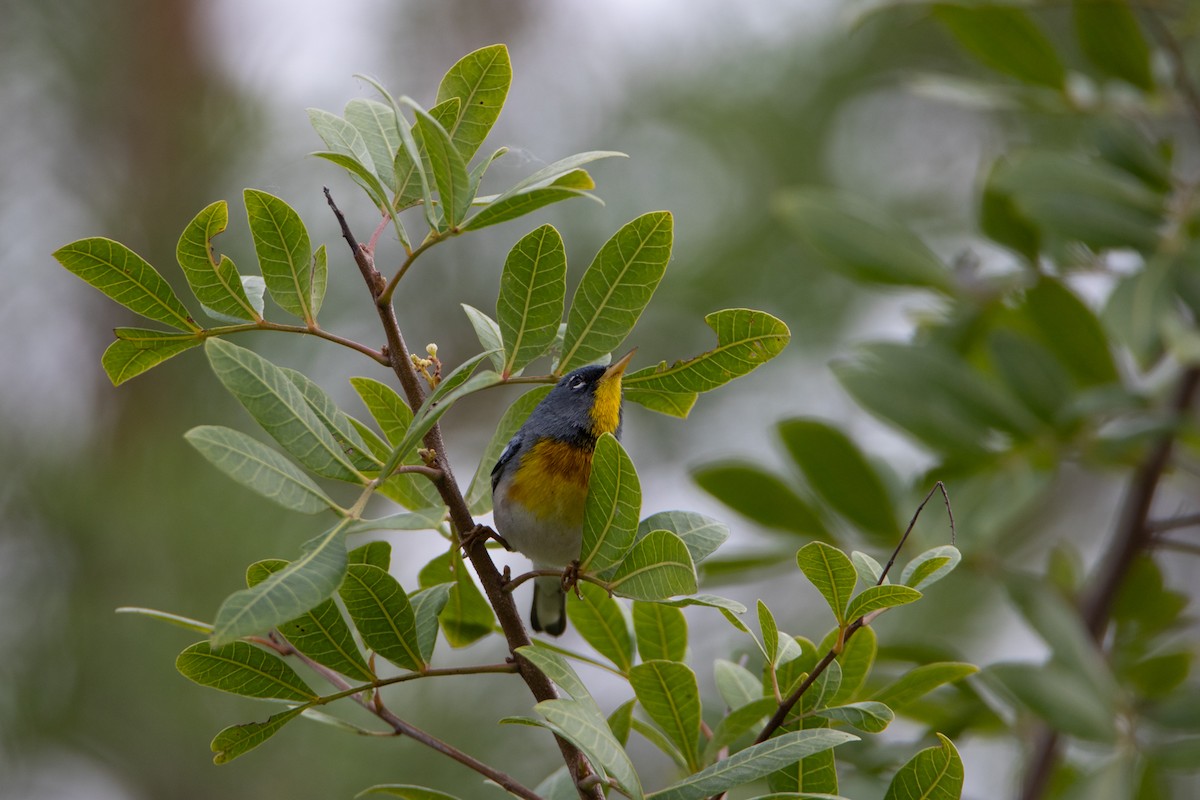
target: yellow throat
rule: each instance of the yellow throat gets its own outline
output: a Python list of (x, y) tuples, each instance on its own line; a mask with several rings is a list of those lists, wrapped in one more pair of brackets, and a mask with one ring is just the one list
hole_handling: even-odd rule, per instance
[(597, 437), (605, 433), (615, 433), (620, 422), (622, 391), (622, 375), (636, 352), (636, 348), (608, 367), (600, 379), (595, 390), (594, 400), (590, 413), (594, 433)]

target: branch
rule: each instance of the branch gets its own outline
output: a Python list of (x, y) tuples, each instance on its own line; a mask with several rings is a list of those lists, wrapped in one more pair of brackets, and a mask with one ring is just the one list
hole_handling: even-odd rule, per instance
[(275, 323), (261, 319), (255, 322), (206, 329), (202, 332), (204, 337), (218, 336), (241, 332), (262, 330), (312, 335), (354, 350), (385, 366), (391, 366), (385, 354), (360, 343), (329, 332), (316, 325), (311, 326), (293, 325)]
[[(870, 621), (865, 615), (853, 621), (844, 631), (838, 642), (830, 649), (801, 684), (780, 704), (755, 741), (755, 745), (767, 741), (773, 733), (783, 725), (788, 715), (805, 693), (816, 681), (843, 650), (844, 646), (857, 631), (868, 625)], [(949, 518), (952, 544), (956, 538), (955, 524), (947, 491), (942, 481), (937, 481), (918, 506), (899, 542), (896, 546), (875, 585), (878, 586), (883, 584), (927, 503), (940, 491), (943, 497)], [(870, 616), (872, 620), (880, 612), (874, 612)]]
[[(369, 251), (357, 241), (327, 188), (326, 198), (375, 301), (376, 310), (387, 337), (389, 361), (412, 409), (420, 408), (426, 396), (410, 358), (390, 298), (399, 277), (420, 253), (440, 239), (429, 238), (411, 253), (401, 269), (388, 285), (384, 285)], [(468, 549), (466, 553), (495, 612), (510, 650), (514, 654), (519, 672), (537, 701), (558, 699), (558, 693), (550, 680), (528, 661), (515, 654), (517, 648), (530, 645), (531, 641), (511, 594), (504, 590), (505, 582), (488, 553), (484, 541), (478, 538)], [(435, 465), (442, 471), (442, 480), (435, 484), (449, 511), (452, 525), (459, 537), (477, 527), (448, 462), (439, 424), (435, 424), (424, 437), (425, 446), (434, 453)], [(573, 744), (556, 736), (559, 747), (581, 797), (585, 800), (604, 800), (600, 787), (586, 787), (583, 782), (594, 773), (584, 756)]]
[(1196, 513), (1158, 520), (1151, 520), (1147, 522), (1146, 527), (1149, 532), (1154, 533), (1159, 533), (1183, 528), (1200, 526), (1200, 513)]
[[(569, 571), (564, 569), (537, 569), (520, 574), (503, 585), (503, 590), (510, 593), (519, 586), (527, 581), (537, 577), (548, 577), (555, 576), (562, 577)], [(601, 579), (585, 573), (579, 573), (574, 576), (577, 580), (592, 583), (608, 591), (611, 597), (612, 591), (611, 584)]]

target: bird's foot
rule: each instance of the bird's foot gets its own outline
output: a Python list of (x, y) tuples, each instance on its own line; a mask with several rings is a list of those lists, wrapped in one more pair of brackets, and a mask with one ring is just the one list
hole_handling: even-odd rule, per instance
[(501, 536), (493, 529), (485, 525), (477, 524), (475, 527), (460, 536), (460, 546), (464, 554), (469, 552), (476, 544), (486, 544), (487, 540), (494, 539), (504, 546), (509, 551), (513, 551), (514, 548)]
[(582, 595), (578, 585), (580, 576), (580, 566), (578, 560), (571, 562), (563, 571), (561, 582), (563, 592), (567, 593), (573, 590), (578, 598), (582, 600)]

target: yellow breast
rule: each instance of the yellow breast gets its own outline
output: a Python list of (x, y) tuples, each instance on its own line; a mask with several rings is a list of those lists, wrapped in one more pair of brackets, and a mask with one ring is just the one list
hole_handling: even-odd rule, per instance
[(508, 491), (508, 499), (519, 503), (536, 516), (568, 526), (577, 526), (582, 523), (592, 459), (592, 450), (551, 439), (541, 439), (523, 454)]

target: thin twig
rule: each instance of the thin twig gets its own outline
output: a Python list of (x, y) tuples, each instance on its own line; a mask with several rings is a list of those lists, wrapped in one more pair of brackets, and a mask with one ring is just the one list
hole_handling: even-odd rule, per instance
[[(388, 285), (382, 285), (371, 254), (357, 242), (340, 210), (326, 189), (326, 198), (375, 301), (376, 309), (387, 338), (390, 365), (401, 385), (410, 408), (417, 409), (424, 403), (425, 395), (405, 344), (390, 298), (401, 275), (424, 250), (441, 239), (430, 237), (411, 253), (401, 269)], [(520, 674), (538, 701), (557, 699), (559, 695), (552, 682), (530, 662), (516, 654), (516, 649), (532, 644), (510, 592), (503, 591), (505, 582), (491, 558), (483, 541), (476, 541), (466, 552), (500, 624), (510, 650), (514, 653)], [(458, 536), (475, 528), (474, 520), (447, 460), (440, 425), (435, 423), (424, 437), (424, 446), (435, 454), (436, 464), (443, 473), (442, 480), (435, 485), (450, 514), (451, 523)], [(557, 743), (580, 795), (585, 800), (604, 800), (601, 789), (582, 785), (594, 772), (587, 760), (573, 744), (556, 736)]]
[(1200, 543), (1187, 542), (1159, 537), (1152, 539), (1150, 546), (1156, 549), (1164, 549), (1196, 555), (1200, 555)]
[(1151, 533), (1159, 533), (1183, 528), (1200, 526), (1200, 513), (1149, 521), (1146, 525), (1147, 531)]
[[(791, 711), (809, 689), (843, 650), (845, 645), (856, 632), (870, 623), (866, 617), (860, 617), (846, 627), (838, 642), (830, 649), (800, 685), (780, 704), (755, 741), (756, 744), (764, 742), (784, 724)], [(956, 538), (955, 524), (947, 491), (942, 481), (937, 481), (914, 512), (909, 524), (879, 577), (875, 585), (882, 585), (913, 529), (922, 511), (935, 494), (940, 491), (944, 499), (949, 519), (952, 543)], [(871, 619), (879, 612), (872, 612)]]
[(316, 325), (311, 326), (282, 324), (263, 320), (258, 321), (206, 329), (198, 334), (206, 338), (250, 331), (271, 331), (310, 335), (338, 344), (358, 352), (385, 366), (390, 366), (387, 356), (383, 353), (360, 343), (329, 332)]
[(1172, 70), (1172, 78), (1198, 131), (1200, 131), (1200, 91), (1189, 75), (1186, 55), (1181, 45), (1157, 13), (1149, 12), (1142, 17), (1165, 50)]
[(392, 470), (392, 475), (401, 474), (422, 474), (435, 484), (443, 478), (443, 473), (441, 469), (430, 467), (423, 465), (401, 465)]

